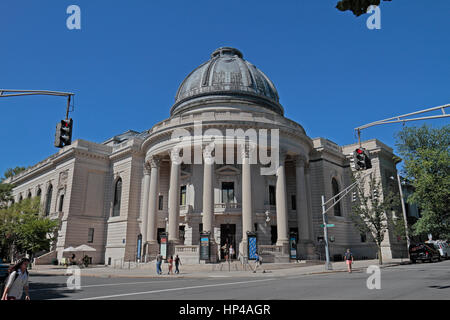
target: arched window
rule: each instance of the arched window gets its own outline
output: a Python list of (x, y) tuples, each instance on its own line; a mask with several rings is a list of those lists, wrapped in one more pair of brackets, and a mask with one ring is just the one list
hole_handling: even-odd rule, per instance
[(52, 185), (50, 185), (47, 190), (46, 199), (45, 211), (45, 215), (48, 216), (50, 213), (52, 197), (53, 189)]
[(39, 197), (41, 196), (41, 191), (40, 187), (37, 191), (36, 196)]
[(116, 183), (115, 186), (114, 198), (113, 207), (113, 211), (112, 216), (120, 216), (121, 195), (122, 191), (122, 180), (123, 179), (119, 178)]
[(19, 200), (17, 201), (21, 202), (23, 199), (23, 197), (20, 193)]
[[(334, 177), (332, 180), (332, 188), (333, 196), (335, 196), (340, 193), (339, 186), (339, 185), (336, 179)], [(334, 206), (334, 215), (337, 216), (341, 216), (341, 204), (340, 202)], [(335, 201), (339, 200), (339, 198), (336, 198)]]

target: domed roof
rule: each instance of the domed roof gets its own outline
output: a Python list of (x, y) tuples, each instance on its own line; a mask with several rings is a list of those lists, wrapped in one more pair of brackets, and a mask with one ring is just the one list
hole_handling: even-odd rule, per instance
[(239, 50), (229, 47), (222, 47), (215, 50), (211, 55), (210, 60), (202, 64), (188, 75), (181, 84), (177, 92), (174, 105), (171, 110), (171, 115), (181, 111), (180, 105), (184, 105), (186, 101), (200, 97), (211, 96), (238, 96), (243, 99), (249, 98), (253, 101), (262, 102), (263, 107), (268, 107), (277, 113), (283, 114), (283, 109), (279, 103), (279, 97), (276, 89), (273, 83), (264, 73), (249, 62), (243, 59), (243, 55)]

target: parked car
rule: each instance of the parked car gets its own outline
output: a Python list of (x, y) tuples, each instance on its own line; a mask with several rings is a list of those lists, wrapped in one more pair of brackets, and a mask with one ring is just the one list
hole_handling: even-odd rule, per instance
[(434, 260), (440, 261), (441, 260), (441, 256), (438, 250), (436, 250), (432, 244), (423, 243), (420, 243), (416, 244), (410, 245), (409, 249), (410, 257), (411, 262), (414, 263), (418, 260), (431, 262)]
[(445, 241), (439, 240), (435, 240), (437, 241), (428, 241), (428, 243), (433, 245), (436, 250), (439, 251), (440, 254), (442, 258), (447, 259), (450, 257), (450, 245)]

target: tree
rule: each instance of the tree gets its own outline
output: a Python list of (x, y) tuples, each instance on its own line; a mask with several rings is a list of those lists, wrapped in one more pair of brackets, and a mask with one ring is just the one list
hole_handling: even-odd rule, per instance
[(14, 176), (28, 169), (25, 167), (18, 167), (18, 166), (14, 168), (9, 168), (5, 171), (4, 176), (4, 178), (0, 179), (0, 182), (4, 181), (4, 180)]
[(397, 146), (400, 154), (404, 160), (404, 166), (403, 170), (406, 177), (414, 189), (412, 195), (408, 197), (407, 202), (411, 204), (416, 204), (421, 212), (421, 216), (413, 226), (413, 231), (416, 236), (421, 235), (432, 234), (434, 238), (448, 238), (450, 235), (450, 125), (446, 125), (440, 128), (433, 128), (427, 125), (420, 127), (406, 127), (397, 133)]
[[(349, 10), (352, 11), (355, 16), (359, 16), (366, 13), (368, 8), (373, 5), (378, 6), (380, 5), (380, 0), (342, 0), (337, 3), (336, 8), (341, 11), (345, 11)], [(392, 1), (390, 0), (382, 0), (385, 1)]]
[(39, 251), (50, 249), (50, 245), (54, 239), (53, 234), (56, 233), (59, 222), (56, 220), (51, 220), (45, 217), (39, 216), (40, 208), (40, 197), (35, 197), (31, 199), (25, 199), (19, 203), (15, 203), (9, 207), (0, 210), (0, 237), (1, 253), (3, 257), (10, 255), (13, 251), (25, 253), (26, 252), (32, 255)]
[[(381, 246), (385, 238), (385, 233), (391, 229), (396, 235), (405, 234), (401, 227), (402, 221), (395, 216), (393, 212), (398, 211), (399, 201), (398, 195), (392, 190), (386, 190), (380, 198), (382, 189), (380, 184), (371, 176), (368, 183), (368, 188), (366, 188), (363, 180), (357, 187), (357, 201), (353, 204), (351, 218), (354, 224), (362, 234), (370, 236), (367, 238), (374, 242), (377, 248), (378, 253), (379, 265), (383, 264)], [(359, 178), (356, 174), (355, 179)]]

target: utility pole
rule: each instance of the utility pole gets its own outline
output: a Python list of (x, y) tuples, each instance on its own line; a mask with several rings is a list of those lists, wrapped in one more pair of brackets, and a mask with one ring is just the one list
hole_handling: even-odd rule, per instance
[[(360, 137), (361, 133), (361, 130), (374, 126), (378, 125), (394, 123), (404, 123), (412, 121), (426, 120), (431, 119), (436, 119), (450, 117), (450, 114), (446, 113), (445, 109), (450, 107), (450, 104), (439, 106), (421, 110), (414, 112), (385, 119), (377, 121), (364, 125), (355, 128), (358, 136), (358, 142), (361, 147), (361, 141)], [(397, 170), (397, 178), (399, 191), (401, 199), (402, 210), (404, 222), (405, 230), (405, 234), (407, 242), (407, 251), (409, 257), (409, 251), (410, 241), (408, 229), (408, 225), (406, 212), (403, 194), (401, 182), (400, 177)], [(443, 114), (410, 118), (411, 116), (415, 116), (419, 114), (430, 113), (428, 112), (439, 111)], [(401, 160), (394, 163), (396, 164), (400, 162)], [(391, 178), (394, 179), (394, 177)]]
[[(333, 227), (334, 225), (327, 225), (328, 221), (326, 213), (336, 205), (350, 192), (358, 185), (359, 181), (355, 181), (355, 182), (325, 202), (325, 197), (323, 194), (321, 197), (322, 214), (323, 222), (324, 235), (325, 249), (326, 259), (325, 270), (332, 270), (332, 265), (330, 259), (329, 249), (328, 234), (328, 226)], [(371, 171), (364, 176), (359, 180), (363, 181), (367, 176), (371, 174)], [(331, 204), (327, 209), (326, 205), (331, 203)]]
[(330, 259), (329, 249), (328, 238), (328, 232), (327, 223), (326, 212), (325, 199), (324, 195), (321, 196), (322, 204), (322, 213), (324, 228), (324, 234), (325, 248), (326, 262), (325, 269), (328, 270), (332, 270), (332, 265)]

